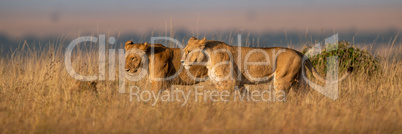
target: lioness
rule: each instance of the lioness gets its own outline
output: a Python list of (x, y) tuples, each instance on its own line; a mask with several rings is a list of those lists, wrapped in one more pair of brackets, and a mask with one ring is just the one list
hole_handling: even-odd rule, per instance
[[(255, 48), (231, 46), (223, 42), (210, 40), (207, 41), (206, 38), (200, 40), (194, 37), (190, 37), (188, 44), (184, 49), (184, 54), (181, 61), (185, 68), (189, 68), (196, 64), (206, 63), (206, 65), (209, 71), (209, 76), (214, 83), (217, 89), (222, 90), (233, 90), (237, 85), (239, 89), (244, 89), (244, 84), (255, 84), (268, 82), (274, 79), (274, 86), (276, 93), (286, 93), (280, 96), (285, 97), (285, 94), (289, 92), (290, 88), (293, 86), (295, 91), (300, 92), (296, 89), (303, 85), (302, 73), (303, 67), (306, 66), (312, 73), (314, 77), (323, 82), (326, 81), (317, 72), (309, 59), (305, 57), (302, 53), (292, 49), (279, 47), (265, 48)], [(343, 75), (337, 82), (341, 81), (351, 74), (353, 68), (349, 67), (347, 74)]]
[[(126, 55), (125, 58), (125, 70), (128, 74), (133, 76), (137, 74), (142, 71), (142, 64), (148, 64), (149, 79), (151, 80), (152, 90), (163, 90), (169, 88), (171, 84), (182, 85), (188, 85), (197, 83), (203, 79), (203, 78), (207, 78), (208, 69), (204, 66), (194, 66), (189, 69), (190, 70), (180, 69), (184, 67), (180, 64), (180, 59), (182, 55), (180, 48), (171, 48), (165, 47), (161, 44), (157, 44), (151, 45), (146, 42), (141, 44), (135, 44), (131, 41), (127, 41), (125, 44)], [(146, 55), (146, 57), (149, 62), (143, 61), (142, 56), (135, 51), (139, 51)]]

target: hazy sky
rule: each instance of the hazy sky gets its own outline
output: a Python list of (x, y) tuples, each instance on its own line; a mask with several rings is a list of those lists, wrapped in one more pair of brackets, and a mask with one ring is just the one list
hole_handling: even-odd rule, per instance
[(51, 0), (26, 0), (2, 0), (0, 3), (0, 33), (5, 33), (11, 36), (35, 35), (64, 34), (79, 32), (135, 32), (139, 33), (160, 30), (170, 29), (171, 25), (174, 29), (186, 29), (192, 32), (208, 32), (220, 30), (242, 30), (260, 32), (264, 31), (303, 30), (307, 30), (315, 31), (323, 29), (349, 30), (354, 29), (371, 31), (375, 31), (393, 29), (402, 29), (402, 0), (333, 0), (329, 1), (317, 0), (261, 0), (251, 1), (229, 0), (220, 1), (210, 0), (200, 0), (196, 1), (180, 0), (173, 0), (169, 1), (163, 0), (133, 1), (124, 0), (120, 1), (104, 0), (90, 0), (86, 1), (78, 0), (61, 1)]

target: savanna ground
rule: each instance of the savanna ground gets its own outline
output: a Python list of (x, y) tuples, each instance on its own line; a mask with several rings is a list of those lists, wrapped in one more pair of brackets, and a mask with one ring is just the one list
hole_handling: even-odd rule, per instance
[[(64, 66), (64, 51), (53, 45), (52, 49), (40, 49), (24, 44), (13, 53), (0, 59), (0, 133), (402, 133), (402, 43), (388, 43), (374, 48), (368, 47), (372, 54), (380, 57), (381, 73), (376, 74), (371, 78), (364, 74), (355, 73), (339, 84), (339, 98), (335, 100), (329, 99), (313, 90), (307, 96), (301, 97), (290, 94), (286, 102), (243, 102), (237, 101), (221, 102), (196, 102), (192, 100), (182, 107), (182, 102), (157, 103), (154, 107), (151, 103), (130, 101), (128, 93), (122, 94), (118, 93), (116, 81), (99, 82), (96, 86), (99, 94), (95, 95), (90, 89), (91, 85), (82, 84), (77, 87), (77, 82), (67, 72)], [(84, 74), (94, 74), (97, 69), (97, 49), (91, 52), (75, 53), (72, 60), (75, 70)], [(150, 87), (146, 79), (140, 82), (130, 83), (144, 88)], [(209, 82), (196, 85), (198, 86), (213, 87)], [(179, 87), (191, 90), (195, 86)], [(75, 50), (79, 52), (84, 50)]]

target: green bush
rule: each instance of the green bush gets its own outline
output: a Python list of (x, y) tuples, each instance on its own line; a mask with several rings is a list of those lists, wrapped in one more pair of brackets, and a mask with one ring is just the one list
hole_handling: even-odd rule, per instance
[[(327, 69), (327, 57), (336, 56), (338, 56), (339, 65), (339, 69), (341, 73), (345, 72), (346, 71), (348, 67), (353, 67), (353, 71), (355, 74), (359, 74), (371, 76), (380, 72), (380, 66), (378, 61), (378, 57), (375, 57), (371, 55), (368, 51), (364, 49), (362, 50), (358, 48), (353, 46), (351, 47), (349, 42), (343, 41), (342, 41), (337, 44), (339, 45), (333, 44), (329, 44), (326, 48), (326, 49), (321, 50), (321, 53), (317, 55), (311, 56), (309, 56), (309, 58), (313, 64), (320, 73), (324, 73)], [(302, 51), (303, 55), (304, 54), (312, 47), (305, 47)]]

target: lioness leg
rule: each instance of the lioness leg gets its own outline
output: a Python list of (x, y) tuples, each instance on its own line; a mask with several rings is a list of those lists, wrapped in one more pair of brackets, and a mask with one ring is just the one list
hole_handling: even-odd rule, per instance
[(168, 89), (168, 85), (170, 85), (165, 82), (159, 81), (151, 81), (152, 89), (152, 91), (156, 93), (156, 92), (160, 92), (165, 90)]
[(228, 90), (229, 91), (234, 91), (236, 83), (234, 80), (224, 80), (222, 81), (214, 81), (215, 88), (220, 91)]
[(234, 76), (233, 72), (234, 73), (233, 69), (230, 64), (222, 64), (224, 65), (219, 65), (215, 67), (209, 72), (209, 76), (215, 85), (216, 89), (221, 91), (225, 90), (234, 91), (236, 84), (236, 80), (232, 77)]
[(238, 84), (238, 88), (240, 93), (244, 95), (246, 95), (250, 93), (248, 89), (243, 85), (245, 84)]
[(301, 65), (301, 57), (297, 56), (296, 52), (292, 51), (289, 50), (278, 55), (277, 60), (277, 70), (275, 71), (274, 82), (274, 86), (276, 94), (275, 99), (285, 101), (286, 99), (286, 94), (290, 92), (289, 91), (296, 78), (300, 71)]
[(275, 76), (274, 81), (275, 97), (274, 96), (275, 101), (282, 101), (282, 102), (286, 101), (286, 94), (288, 94), (291, 87), (291, 81), (287, 80), (283, 77), (279, 77)]
[(301, 74), (302, 73), (300, 73), (296, 76), (295, 81), (292, 85), (292, 87), (291, 87), (293, 91), (299, 95), (305, 96), (304, 95), (308, 94), (309, 90), (306, 84), (306, 82)]

